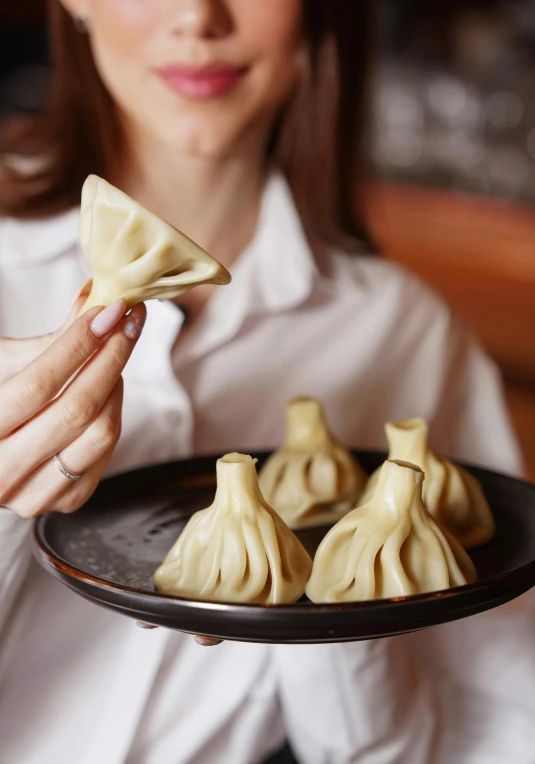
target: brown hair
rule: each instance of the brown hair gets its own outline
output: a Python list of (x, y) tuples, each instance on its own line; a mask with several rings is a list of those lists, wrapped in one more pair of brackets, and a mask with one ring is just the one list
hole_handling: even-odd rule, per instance
[[(361, 188), (368, 171), (367, 133), (369, 65), (373, 34), (373, 0), (304, 0), (305, 34), (308, 62), (307, 75), (279, 120), (270, 148), (272, 158), (289, 182), (305, 230), (311, 240), (320, 244), (334, 244), (353, 250), (360, 243), (370, 244), (365, 223)], [(120, 152), (121, 138), (114, 102), (102, 82), (95, 66), (88, 37), (80, 33), (71, 17), (57, 0), (49, 0), (51, 42), (54, 76), (50, 104), (43, 113), (17, 122), (4, 129), (0, 137), (0, 214), (18, 217), (40, 217), (61, 212), (79, 204), (81, 187), (87, 175), (93, 173), (109, 179), (114, 177)], [(25, 161), (23, 168), (15, 157), (36, 158), (35, 163)]]

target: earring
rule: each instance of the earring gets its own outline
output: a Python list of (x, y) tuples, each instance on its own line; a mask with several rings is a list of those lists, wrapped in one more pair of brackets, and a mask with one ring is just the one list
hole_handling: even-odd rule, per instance
[(77, 30), (79, 32), (82, 34), (87, 34), (89, 31), (89, 23), (88, 18), (84, 17), (74, 17), (74, 23)]

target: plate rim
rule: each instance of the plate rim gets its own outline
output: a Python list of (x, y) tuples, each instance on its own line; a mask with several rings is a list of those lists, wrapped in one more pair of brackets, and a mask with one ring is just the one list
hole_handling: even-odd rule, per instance
[[(56, 513), (47, 513), (35, 519), (32, 531), (33, 547), (41, 564), (58, 572), (62, 578), (67, 577), (99, 589), (103, 588), (122, 594), (127, 594), (138, 599), (148, 598), (157, 601), (176, 604), (177, 608), (186, 606), (197, 611), (225, 612), (230, 607), (247, 616), (260, 612), (288, 613), (291, 608), (295, 608), (302, 615), (326, 614), (335, 612), (380, 610), (384, 608), (404, 607), (466, 596), (467, 598), (494, 585), (507, 590), (522, 588), (526, 583), (526, 579), (535, 568), (535, 560), (514, 569), (464, 585), (436, 591), (399, 597), (335, 603), (315, 603), (309, 600), (285, 604), (244, 603), (193, 599), (146, 590), (115, 582), (87, 573), (66, 561), (52, 550), (45, 538), (46, 523)], [(103, 478), (101, 484), (114, 479), (168, 465), (193, 461), (216, 461), (222, 454), (204, 454), (183, 459), (166, 461), (118, 472)], [(472, 464), (453, 460), (454, 464), (470, 472), (480, 472), (518, 483), (535, 491), (535, 483)], [(350, 449), (357, 460), (361, 454), (386, 459), (386, 452), (374, 449)], [(268, 457), (271, 451), (254, 451), (253, 456)]]

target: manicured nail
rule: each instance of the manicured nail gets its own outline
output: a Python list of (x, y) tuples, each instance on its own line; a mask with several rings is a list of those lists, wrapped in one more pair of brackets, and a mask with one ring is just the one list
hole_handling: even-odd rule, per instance
[(127, 338), (131, 340), (137, 340), (141, 334), (146, 318), (146, 312), (136, 307), (132, 309), (125, 323), (124, 332)]
[(100, 312), (93, 320), (90, 326), (92, 332), (98, 337), (102, 337), (112, 330), (123, 316), (126, 310), (126, 304), (123, 299), (119, 299), (109, 305)]

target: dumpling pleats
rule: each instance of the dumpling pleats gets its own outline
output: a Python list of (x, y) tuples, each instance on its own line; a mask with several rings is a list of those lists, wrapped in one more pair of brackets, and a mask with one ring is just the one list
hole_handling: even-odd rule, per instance
[[(213, 505), (193, 516), (154, 576), (155, 584), (160, 591), (181, 596), (210, 600), (273, 604), (294, 602), (302, 596), (312, 567), (311, 559), (297, 538), (274, 511), (267, 505), (260, 492), (253, 459), (239, 455), (229, 455), (218, 461), (218, 488)], [(239, 457), (245, 461), (234, 461)]]
[(287, 432), (284, 445), (269, 458), (260, 473), (260, 485), (263, 493), (269, 503), (292, 529), (316, 525), (331, 524), (352, 509), (366, 482), (366, 475), (353, 457), (336, 439), (327, 427), (321, 405), (316, 399), (298, 398), (289, 402), (286, 408)]
[(80, 240), (81, 248), (93, 272), (92, 290), (82, 309), (81, 314), (97, 305), (107, 305), (120, 298), (124, 299), (129, 307), (145, 300), (160, 298), (173, 299), (202, 283), (227, 284), (231, 277), (223, 266), (193, 241), (160, 218), (143, 207), (121, 191), (97, 176), (91, 174), (85, 181), (82, 191), (80, 226)]
[(318, 548), (311, 577), (306, 590), (308, 597), (315, 602), (340, 602), (399, 597), (451, 588), (475, 580), (475, 569), (469, 557), (455, 539), (437, 525), (424, 506), (421, 497), (423, 474), (416, 466), (405, 463), (386, 462), (382, 468), (374, 494), (368, 503), (352, 511), (338, 522), (328, 533)]
[[(440, 458), (431, 451), (428, 444), (428, 427), (423, 419), (408, 419), (398, 422), (387, 423), (385, 428), (389, 445), (389, 459), (408, 461), (417, 465), (425, 474), (423, 485), (423, 500), (430, 514), (467, 549), (486, 543), (495, 536), (495, 522), (490, 508), (479, 483), (475, 477), (448, 460)], [(379, 469), (370, 476), (360, 500), (363, 505), (373, 494), (379, 478)]]

